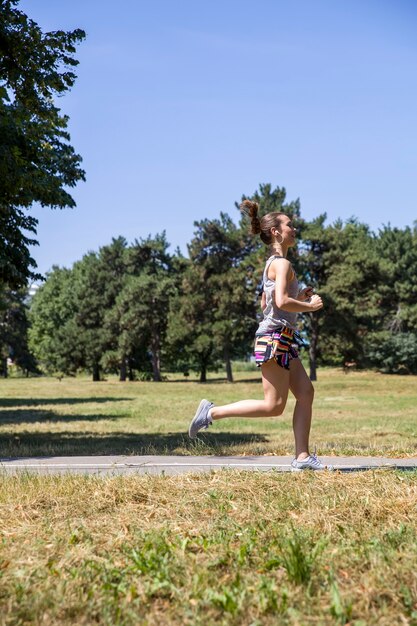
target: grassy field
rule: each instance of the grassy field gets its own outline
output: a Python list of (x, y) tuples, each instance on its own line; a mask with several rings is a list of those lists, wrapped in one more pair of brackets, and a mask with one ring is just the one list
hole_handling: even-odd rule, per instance
[[(0, 475), (0, 626), (51, 625), (102, 626), (298, 626), (313, 625), (388, 626), (417, 624), (417, 472), (374, 471), (356, 474), (291, 474), (221, 471), (201, 475), (120, 477)], [(229, 420), (218, 423), (195, 444), (186, 435), (188, 423), (202, 395), (218, 403), (262, 395), (258, 373), (244, 372), (232, 386), (213, 376), (206, 385), (172, 378), (162, 384), (105, 382), (93, 383), (84, 379), (10, 379), (1, 382), (0, 420), (0, 456), (99, 454), (292, 454), (291, 401), (284, 417), (267, 420)], [(417, 378), (321, 370), (317, 387), (313, 440), (321, 453), (415, 455), (417, 439), (416, 408)]]
[[(191, 442), (186, 434), (189, 422), (201, 397), (206, 397), (219, 404), (246, 398), (262, 398), (260, 375), (258, 371), (236, 373), (236, 383), (230, 385), (214, 374), (205, 385), (173, 375), (165, 383), (132, 382), (122, 383), (110, 378), (107, 382), (93, 383), (86, 379), (9, 379), (0, 381), (0, 457), (64, 455), (139, 454), (177, 454), (186, 455), (205, 454), (236, 455), (293, 454), (291, 419), (293, 400), (289, 400), (285, 414), (275, 419), (230, 419), (219, 422), (195, 442)], [(352, 372), (346, 375), (335, 369), (319, 370), (319, 381), (315, 384), (316, 394), (312, 439), (320, 454), (354, 454), (404, 456), (417, 454), (417, 377), (388, 376), (369, 372)]]
[(173, 477), (10, 477), (0, 476), (0, 524), (2, 540), (0, 562), (0, 625), (35, 625), (177, 626), (240, 625), (244, 626), (307, 625), (396, 626), (417, 624), (417, 472), (402, 473), (382, 470), (356, 474), (314, 474), (244, 473), (224, 470), (216, 473)]

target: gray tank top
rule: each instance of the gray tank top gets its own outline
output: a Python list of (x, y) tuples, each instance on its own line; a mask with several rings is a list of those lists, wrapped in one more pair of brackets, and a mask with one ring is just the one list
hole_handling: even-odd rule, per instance
[[(286, 311), (277, 307), (275, 299), (275, 281), (268, 278), (268, 270), (270, 265), (274, 259), (280, 259), (285, 257), (274, 255), (267, 260), (263, 276), (263, 281), (264, 291), (266, 295), (266, 307), (263, 312), (264, 316), (256, 332), (256, 335), (272, 332), (278, 327), (283, 325), (296, 329), (297, 313)], [(288, 295), (292, 298), (297, 298), (299, 290), (299, 285), (295, 273), (288, 286)]]

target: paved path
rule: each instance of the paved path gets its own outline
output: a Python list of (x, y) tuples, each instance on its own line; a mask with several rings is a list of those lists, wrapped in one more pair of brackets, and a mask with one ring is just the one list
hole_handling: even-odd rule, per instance
[[(291, 456), (232, 456), (226, 457), (204, 456), (90, 456), (88, 457), (60, 457), (18, 458), (0, 459), (0, 472), (13, 473), (24, 471), (33, 473), (52, 474), (74, 473), (104, 475), (131, 474), (179, 474), (189, 472), (204, 472), (225, 468), (234, 469), (266, 471), (270, 470), (283, 471), (290, 471)], [(382, 468), (388, 469), (393, 468), (405, 470), (417, 469), (417, 457), (409, 458), (357, 457), (339, 457), (319, 457), (326, 464), (332, 464), (335, 469), (346, 472)]]

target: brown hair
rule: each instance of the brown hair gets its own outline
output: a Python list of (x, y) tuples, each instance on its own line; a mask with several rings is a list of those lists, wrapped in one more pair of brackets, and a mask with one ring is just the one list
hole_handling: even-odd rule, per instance
[(256, 202), (248, 200), (244, 200), (240, 205), (241, 210), (249, 217), (251, 224), (250, 230), (251, 234), (260, 234), (260, 238), (265, 244), (270, 245), (273, 243), (273, 239), (271, 231), (271, 228), (280, 228), (281, 219), (285, 214), (278, 212), (272, 212), (265, 215), (260, 219), (258, 218), (259, 204)]

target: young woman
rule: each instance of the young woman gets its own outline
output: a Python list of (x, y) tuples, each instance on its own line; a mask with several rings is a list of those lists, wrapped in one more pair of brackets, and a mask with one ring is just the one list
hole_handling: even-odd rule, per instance
[(321, 309), (323, 305), (321, 298), (308, 287), (300, 290), (296, 276), (291, 264), (286, 258), (288, 249), (294, 246), (296, 241), (296, 230), (290, 218), (282, 213), (272, 212), (259, 219), (257, 203), (246, 200), (241, 205), (241, 209), (250, 217), (252, 234), (259, 234), (263, 242), (270, 246), (272, 253), (266, 263), (263, 278), (264, 291), (262, 297), (263, 318), (256, 332), (254, 353), (257, 365), (261, 367), (264, 400), (245, 400), (222, 406), (216, 406), (207, 400), (202, 400), (189, 427), (189, 436), (194, 439), (198, 432), (209, 427), (214, 421), (230, 417), (271, 417), (281, 415), (285, 408), (289, 390), (294, 394), (296, 401), (293, 417), (293, 428), (295, 440), (295, 457), (291, 465), (293, 472), (305, 469), (321, 470), (326, 468), (315, 455), (309, 453), (309, 439), (314, 391), (313, 387), (299, 358), (294, 344), (297, 340), (296, 321), (298, 313), (309, 313)]

